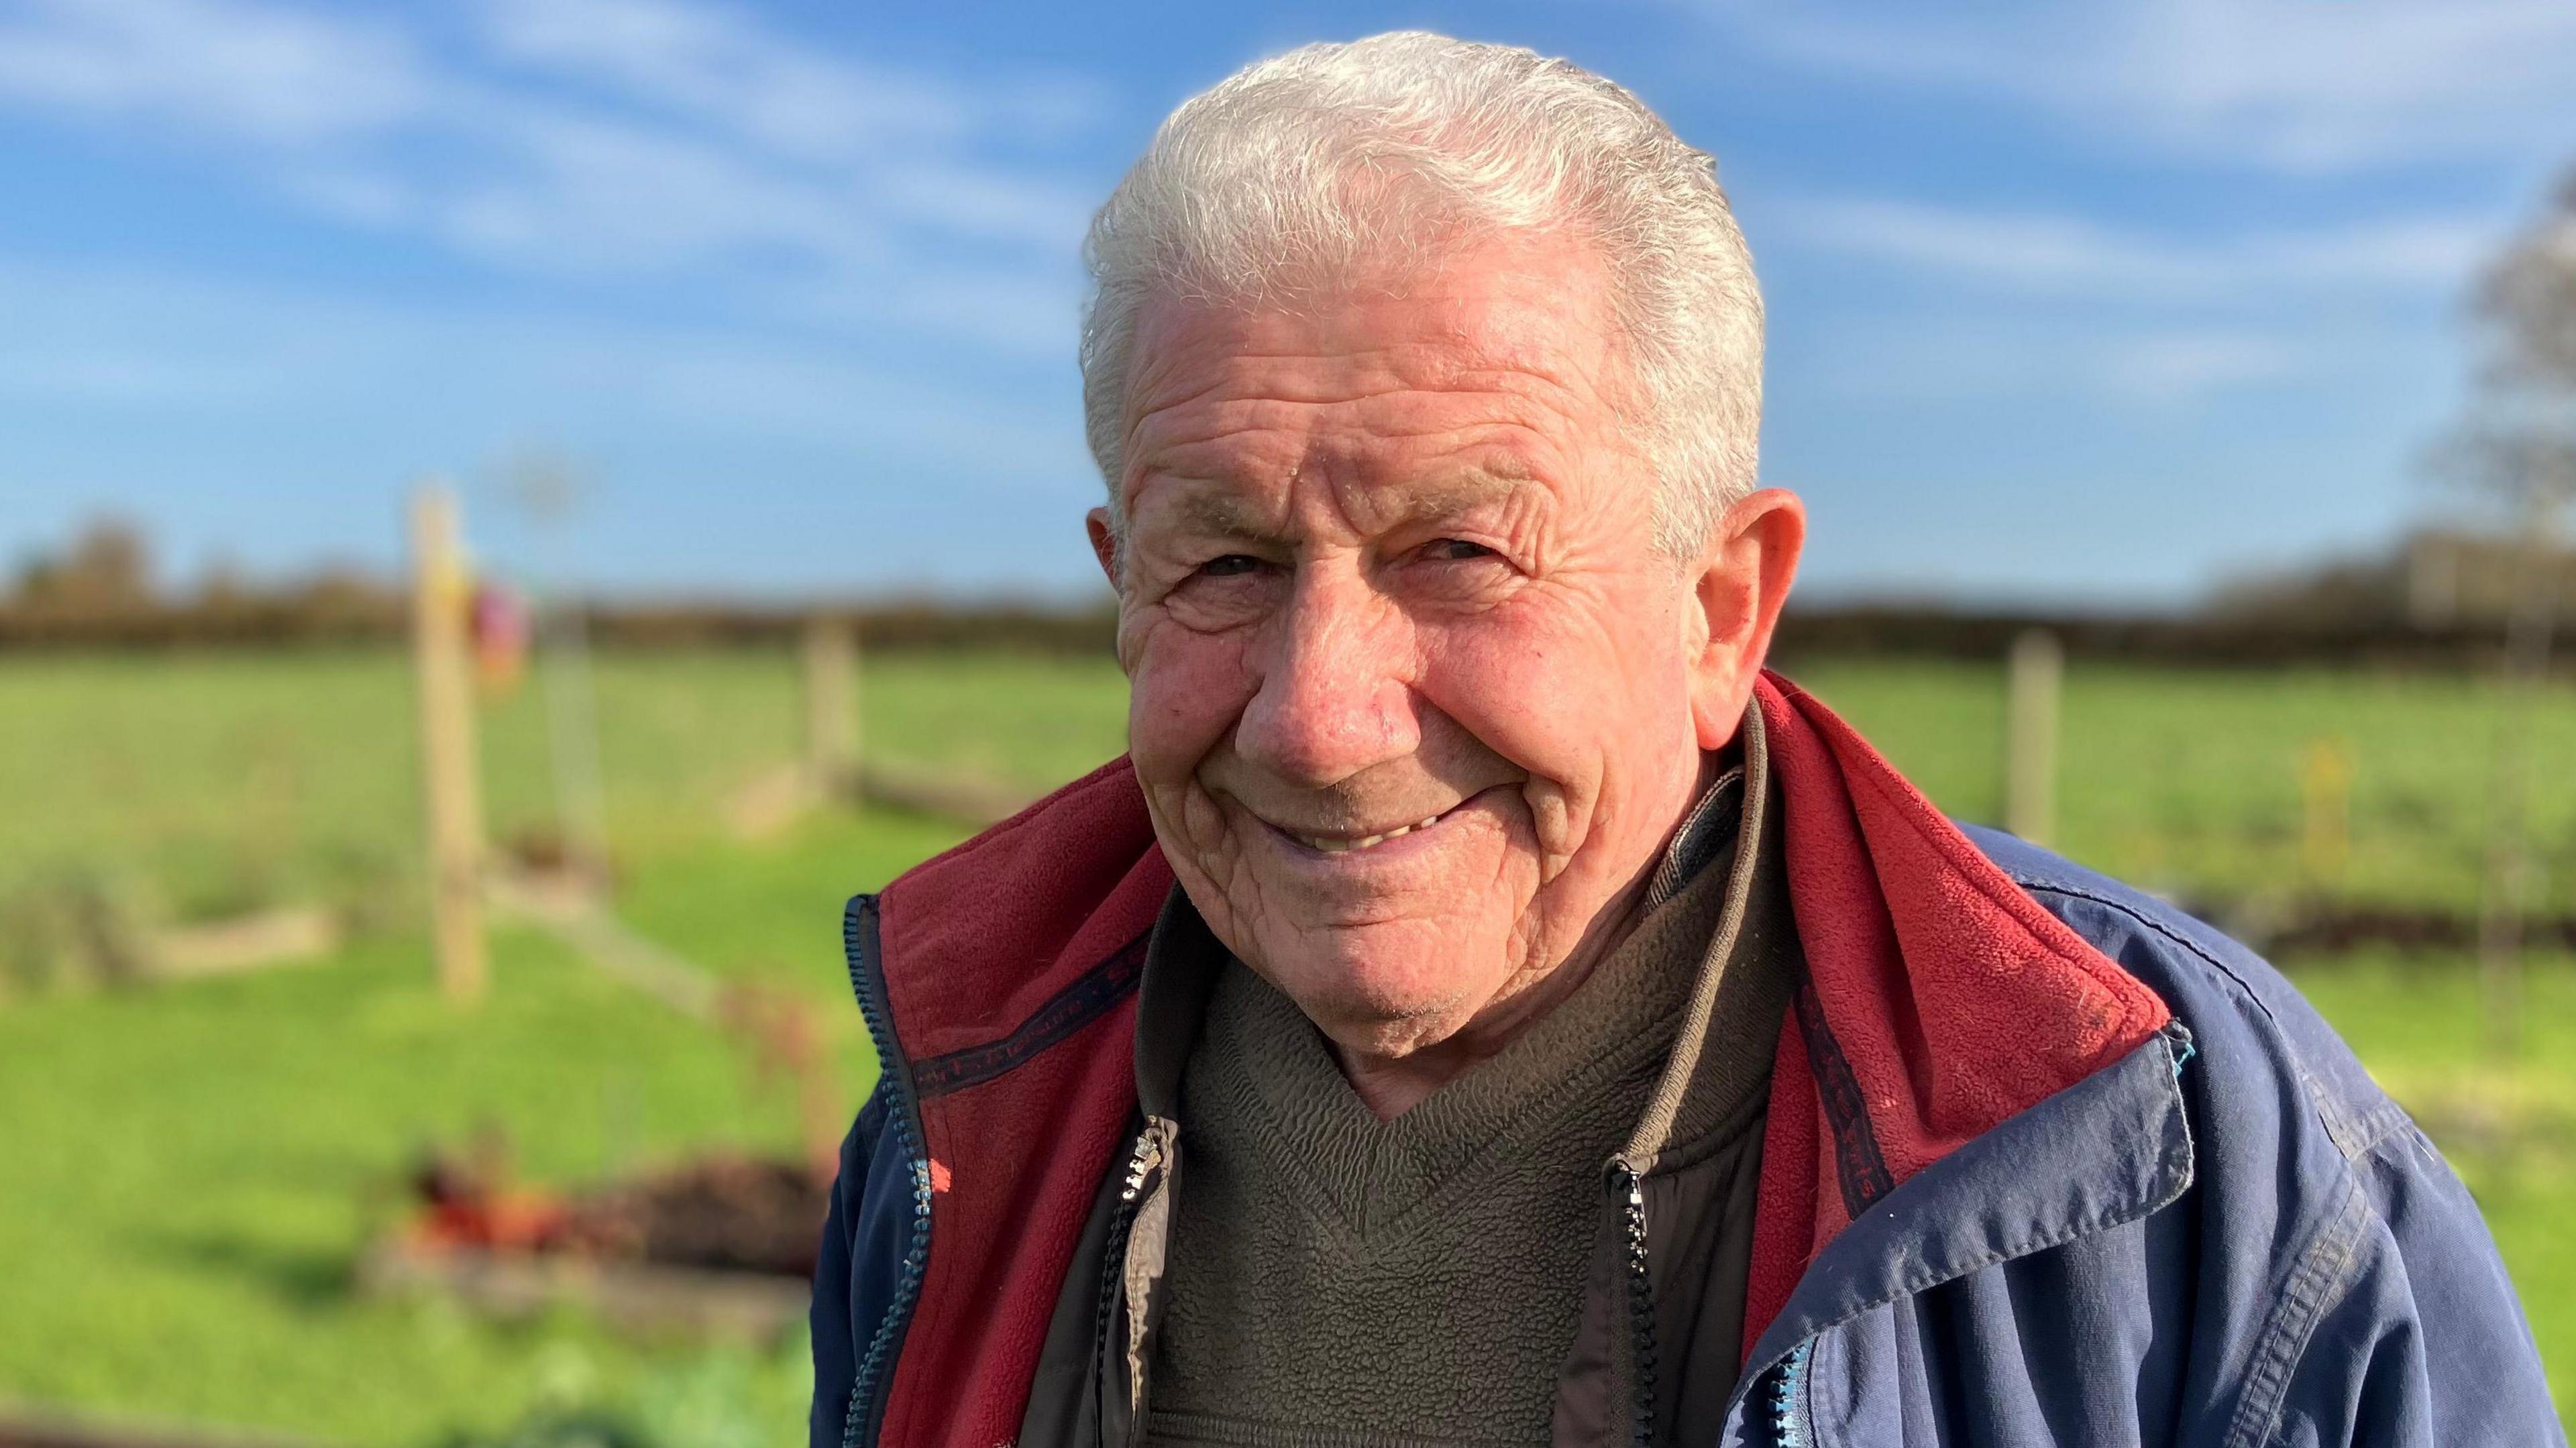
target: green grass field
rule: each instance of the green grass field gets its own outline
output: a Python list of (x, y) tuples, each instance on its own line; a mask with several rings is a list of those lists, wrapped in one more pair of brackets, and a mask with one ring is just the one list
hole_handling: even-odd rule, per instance
[[(1, 1000), (0, 1404), (284, 1432), (318, 1444), (436, 1445), (574, 1408), (631, 1416), (673, 1446), (801, 1442), (803, 1351), (624, 1340), (570, 1314), (497, 1326), (432, 1300), (370, 1300), (349, 1290), (352, 1260), (393, 1211), (403, 1170), (420, 1146), (499, 1125), (532, 1180), (569, 1183), (714, 1143), (789, 1148), (795, 1107), (734, 1039), (618, 988), (539, 935), (497, 931), (492, 998), (468, 1015), (436, 997), (422, 941), (407, 673), (391, 654), (0, 659), (0, 907), (68, 877), (97, 881), (149, 918), (199, 918), (264, 904), (327, 900), (359, 922), (353, 944), (329, 962), (238, 979), (128, 990), (48, 989)], [(2151, 673), (2077, 668), (2066, 696), (2063, 845), (2078, 858), (2159, 888), (2217, 897), (2300, 891), (2458, 909), (2474, 903), (2493, 712), (2484, 692), (2454, 679)], [(720, 823), (730, 794), (794, 753), (799, 705), (791, 655), (747, 653), (608, 656), (598, 669), (603, 761), (622, 912), (638, 929), (712, 970), (801, 992), (829, 1023), (842, 1086), (853, 1105), (872, 1068), (841, 977), (839, 903), (957, 837), (953, 826), (884, 812), (811, 819), (767, 840), (734, 840)], [(2485, 1203), (2551, 1361), (2562, 1403), (2576, 1401), (2576, 1039), (2576, 960), (2535, 961), (2518, 1061), (2489, 1059), (2465, 961), (2371, 957), (2302, 963), (2296, 979), (2435, 1133)], [(1117, 752), (1124, 691), (1108, 664), (985, 657), (886, 657), (869, 662), (861, 702), (870, 757), (1046, 786)], [(1795, 671), (1955, 813), (1995, 813), (2000, 680), (1991, 669), (1840, 662)], [(546, 827), (550, 796), (540, 695), (531, 688), (486, 709), (484, 773), (496, 838)], [(2300, 759), (2316, 739), (2333, 737), (2354, 761), (2350, 859), (2324, 878), (2301, 849)], [(2534, 815), (2544, 859), (2565, 860), (2575, 832), (2576, 695), (2552, 700), (2543, 720)]]

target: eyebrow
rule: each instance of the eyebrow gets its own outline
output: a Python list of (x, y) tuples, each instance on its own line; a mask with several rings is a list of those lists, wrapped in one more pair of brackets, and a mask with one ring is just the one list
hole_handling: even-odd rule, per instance
[(1382, 520), (1388, 525), (1430, 522), (1457, 517), (1481, 506), (1510, 498), (1533, 481), (1517, 469), (1498, 469), (1486, 465), (1444, 472), (1404, 486), (1395, 505), (1386, 510)]
[(1264, 539), (1273, 538), (1275, 531), (1270, 519), (1260, 510), (1233, 493), (1221, 490), (1223, 485), (1212, 481), (1193, 481), (1172, 505), (1183, 525), (1193, 531), (1229, 536)]
[[(1439, 473), (1392, 489), (1384, 507), (1368, 509), (1373, 530), (1456, 518), (1479, 507), (1512, 497), (1534, 481), (1518, 468), (1478, 466)], [(1193, 533), (1275, 542), (1281, 535), (1265, 509), (1230, 491), (1222, 480), (1205, 478), (1171, 478), (1178, 494), (1166, 504), (1174, 524)]]

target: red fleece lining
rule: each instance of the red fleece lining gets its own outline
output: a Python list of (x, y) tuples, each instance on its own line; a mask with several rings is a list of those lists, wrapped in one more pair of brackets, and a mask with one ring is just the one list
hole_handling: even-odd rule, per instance
[[(1132, 997), (1083, 1030), (1006, 1076), (937, 1099), (924, 1106), (925, 1135), (933, 1158), (953, 1166), (951, 1190), (934, 1197), (934, 1232), (925, 1282), (890, 1392), (882, 1442), (978, 1448), (1015, 1438), (1056, 1299), (1098, 1186), (1120, 1148), (1132, 1099), (1132, 1075), (1122, 1043), (1133, 1039), (1135, 1004)], [(1061, 1110), (1032, 1112), (1037, 1102), (1056, 1103)]]
[[(933, 1196), (931, 1242), (921, 1290), (889, 1390), (881, 1442), (979, 1448), (1014, 1438), (1057, 1293), (1097, 1188), (1119, 1146), (1133, 1102), (1133, 999), (998, 1077), (921, 1103), (924, 1149), (948, 1180)], [(892, 1027), (907, 1058), (916, 1060), (1000, 1041), (1049, 1000), (1150, 928), (1172, 884), (1127, 762), (1122, 758), (899, 879), (880, 898), (880, 941)]]
[(879, 910), (888, 962), (887, 987), (898, 1038), (908, 1058), (920, 1060), (998, 1040), (1079, 975), (1148, 928), (1161, 903), (1160, 892), (1138, 910), (1103, 908), (1140, 864), (1161, 868), (1141, 795), (1123, 757), (906, 874), (883, 891)]
[[(1784, 803), (1784, 845), (1794, 914), (1814, 995), (1831, 1039), (1856, 1078), (1868, 1130), (1892, 1181), (1898, 1185), (1950, 1151), (2136, 1048), (2171, 1019), (2160, 998), (2032, 900), (1838, 717), (1794, 686), (1767, 673), (1756, 690)], [(1780, 1311), (1809, 1263), (1851, 1220), (1836, 1175), (1833, 1130), (1795, 1020), (1784, 1026), (1776, 1060), (1744, 1334), (1746, 1352)]]

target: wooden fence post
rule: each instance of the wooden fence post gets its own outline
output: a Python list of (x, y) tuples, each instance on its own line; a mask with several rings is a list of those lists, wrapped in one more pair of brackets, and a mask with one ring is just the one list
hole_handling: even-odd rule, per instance
[(819, 614), (810, 620), (805, 633), (804, 664), (807, 766), (814, 788), (828, 799), (850, 805), (858, 803), (860, 728), (858, 706), (859, 647), (854, 626), (848, 619)]
[(2304, 752), (2301, 771), (2303, 872), (2309, 889), (2320, 892), (2340, 883), (2351, 850), (2351, 793), (2354, 775), (2353, 751), (2338, 735), (2311, 739)]
[(440, 984), (450, 999), (470, 1003), (482, 994), (488, 970), (481, 909), (482, 829), (466, 628), (468, 579), (460, 545), (456, 501), (445, 487), (429, 483), (414, 495), (411, 518), (415, 559), (414, 644), (431, 887), (433, 947)]
[(2537, 717), (2544, 704), (2556, 628), (2558, 493), (2542, 491), (2529, 499), (2514, 576), (2493, 744), (2489, 841), (2481, 895), (2479, 946), (2482, 1011), (2488, 1048), (2496, 1056), (2510, 1060), (2522, 1046), (2524, 920), (2535, 884), (2530, 845), (2529, 799)]
[(2045, 847), (2054, 841), (2055, 793), (2063, 653), (2055, 634), (2032, 628), (2015, 637), (2008, 656), (2004, 820), (2004, 828), (2020, 838)]

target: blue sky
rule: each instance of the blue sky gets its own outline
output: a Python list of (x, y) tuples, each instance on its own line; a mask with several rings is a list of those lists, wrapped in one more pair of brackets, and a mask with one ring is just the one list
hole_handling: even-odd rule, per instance
[(1631, 86), (1718, 161), (1755, 250), (1773, 318), (1765, 474), (1811, 500), (1810, 590), (2120, 606), (2178, 601), (2226, 571), (2379, 540), (2428, 507), (2421, 453), (2458, 407), (2471, 364), (2463, 288), (2576, 154), (2576, 6), (2555, 0), (2098, 0), (2083, 4), (1741, 4), (1699, 0), (1377, 5), (911, 5), (710, 0), (504, 0), (326, 5), (310, 0), (0, 0), (0, 560), (110, 509), (148, 520), (178, 577), (218, 559), (256, 571), (397, 559), (402, 489), (427, 471), (462, 479), (480, 546), (506, 565), (531, 547), (497, 480), (532, 452), (573, 458), (589, 480), (569, 567), (617, 590), (1067, 592), (1093, 586), (1078, 519), (1099, 488), (1080, 443), (1072, 355), (1083, 222), (1169, 107), (1243, 62), (1303, 41), (1417, 24), (1566, 54)]

